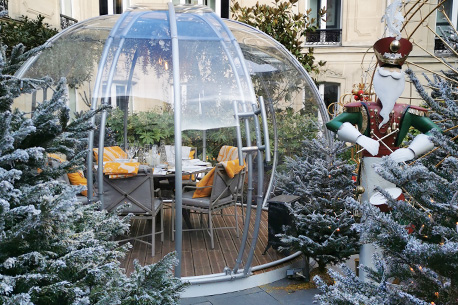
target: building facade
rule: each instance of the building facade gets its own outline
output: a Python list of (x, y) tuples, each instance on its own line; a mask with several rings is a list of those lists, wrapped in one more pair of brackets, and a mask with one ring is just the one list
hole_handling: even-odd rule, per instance
[[(308, 35), (304, 47), (314, 47), (316, 59), (326, 61), (326, 65), (321, 70), (321, 74), (312, 76), (317, 80), (319, 89), (331, 113), (342, 108), (337, 105), (351, 101), (351, 91), (360, 84), (365, 85), (367, 91), (370, 86), (373, 72), (376, 66), (376, 60), (371, 46), (384, 35), (385, 27), (381, 20), (387, 6), (392, 1), (368, 0), (299, 0), (296, 5), (297, 12), (308, 12), (318, 20), (319, 30)], [(418, 73), (425, 73), (429, 76), (445, 67), (440, 58), (450, 56), (437, 35), (446, 35), (446, 30), (450, 28), (447, 17), (456, 28), (458, 16), (458, 0), (446, 0), (436, 11), (438, 0), (411, 2), (404, 10), (409, 21), (401, 36), (412, 40), (414, 47), (404, 68), (410, 68)], [(39, 14), (45, 17), (45, 21), (60, 30), (76, 22), (100, 15), (122, 13), (127, 7), (146, 3), (150, 4), (168, 2), (164, 0), (32, 0), (16, 1), (0, 0), (0, 4), (7, 7), (11, 18), (16, 19), (23, 15), (33, 18)], [(174, 3), (204, 4), (209, 6), (220, 16), (224, 18), (229, 16), (229, 0), (173, 0)], [(416, 95), (412, 85), (407, 85), (403, 95), (404, 103), (419, 104), (421, 101)], [(251, 6), (256, 4), (256, 0), (239, 0), (240, 6)], [(317, 15), (320, 8), (326, 8), (326, 15), (321, 18)]]
[[(320, 91), (331, 113), (342, 108), (334, 103), (336, 102), (345, 103), (351, 101), (353, 95), (351, 93), (360, 83), (364, 84), (366, 89), (371, 85), (373, 72), (376, 67), (376, 59), (372, 49), (373, 44), (380, 38), (384, 37), (385, 29), (385, 23), (381, 21), (385, 10), (392, 1), (368, 0), (305, 0), (303, 11), (311, 8), (316, 17), (317, 8), (322, 7), (327, 8), (326, 21), (321, 21), (319, 25), (320, 29), (308, 37), (305, 46), (314, 47), (316, 59), (326, 61), (326, 66), (317, 77)], [(446, 31), (451, 29), (447, 17), (455, 28), (457, 24), (458, 0), (447, 0), (438, 7), (438, 0), (432, 1), (411, 1), (404, 11), (407, 21), (407, 25), (400, 35), (405, 38), (409, 38), (413, 44), (413, 49), (403, 69), (411, 68), (417, 74), (424, 73), (429, 77), (444, 68), (443, 58), (452, 55), (446, 49), (438, 35), (451, 35)], [(417, 95), (412, 84), (408, 83), (402, 96), (402, 103), (418, 104), (422, 101)]]
[[(0, 0), (0, 5), (9, 11), (9, 18), (16, 19), (22, 16), (26, 16), (34, 18), (39, 14), (46, 18), (43, 21), (58, 29), (63, 29), (79, 21), (100, 15), (115, 14), (120, 14), (125, 11), (128, 7), (137, 5), (146, 4), (166, 3), (170, 1), (164, 0), (100, 0), (96, 1), (92, 0), (28, 0), (22, 1)], [(220, 17), (229, 18), (229, 0), (172, 0), (176, 4), (202, 4), (211, 7)]]

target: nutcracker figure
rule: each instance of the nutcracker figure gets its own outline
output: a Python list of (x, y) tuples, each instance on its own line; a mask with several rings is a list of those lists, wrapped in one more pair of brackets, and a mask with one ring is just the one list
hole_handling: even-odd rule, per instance
[[(396, 197), (401, 195), (401, 191), (393, 184), (380, 177), (373, 169), (373, 165), (380, 162), (382, 156), (388, 156), (396, 162), (405, 162), (421, 155), (431, 150), (434, 146), (427, 135), (434, 129), (441, 130), (427, 115), (427, 109), (413, 105), (396, 103), (404, 90), (405, 82), (405, 75), (402, 70), (402, 66), (412, 49), (412, 44), (407, 39), (392, 37), (386, 37), (377, 41), (373, 47), (379, 66), (375, 73), (373, 81), (374, 90), (377, 96), (377, 101), (361, 101), (345, 104), (343, 113), (327, 123), (327, 128), (337, 133), (337, 137), (341, 140), (352, 143), (356, 143), (363, 148), (360, 172), (360, 181), (365, 190), (361, 197), (362, 201), (368, 201), (378, 206), (383, 211), (388, 211), (382, 196), (374, 188), (378, 186), (385, 189)], [(413, 127), (421, 132), (413, 140), (407, 148), (399, 148), (410, 127)], [(368, 249), (368, 245), (364, 245), (360, 254), (360, 264), (371, 266), (372, 250)], [(364, 280), (364, 272), (360, 272)]]

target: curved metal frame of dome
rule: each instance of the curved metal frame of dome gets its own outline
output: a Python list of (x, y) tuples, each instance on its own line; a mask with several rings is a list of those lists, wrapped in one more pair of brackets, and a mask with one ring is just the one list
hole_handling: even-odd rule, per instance
[[(225, 273), (193, 277), (194, 280), (187, 279), (194, 283), (205, 283), (236, 279), (248, 276), (252, 271), (260, 269), (262, 266), (251, 267), (260, 227), (262, 207), (266, 204), (268, 197), (263, 195), (263, 185), (264, 169), (262, 156), (264, 151), (266, 161), (270, 162), (270, 152), (267, 126), (266, 111), (262, 96), (257, 102), (254, 96), (254, 91), (242, 51), (236, 39), (226, 24), (217, 17), (218, 23), (228, 36), (231, 44), (235, 49), (241, 67), (241, 75), (238, 75), (236, 65), (229, 51), (225, 49), (239, 86), (242, 77), (248, 75), (248, 84), (250, 93), (253, 97), (250, 105), (243, 103), (243, 112), (239, 114), (235, 102), (234, 103), (239, 159), (243, 163), (242, 152), (247, 153), (246, 161), (248, 169), (247, 206), (246, 220), (250, 219), (252, 210), (253, 182), (253, 153), (258, 153), (261, 157), (257, 159), (258, 180), (257, 187), (255, 223), (250, 247), (245, 265), (243, 270), (239, 269), (248, 239), (249, 221), (245, 221), (242, 239), (238, 255), (233, 269), (225, 268)], [(93, 91), (91, 109), (95, 111), (100, 98), (102, 104), (107, 104), (110, 88), (125, 38), (124, 34), (119, 35), (118, 31), (122, 23), (126, 20), (133, 10), (127, 10), (117, 21), (106, 40), (98, 67), (95, 85)], [(175, 8), (171, 2), (168, 7), (172, 47), (173, 73), (174, 109), (181, 109), (179, 60), (178, 47), (179, 41), (175, 13)], [(314, 96), (319, 99), (318, 107), (324, 121), (328, 121), (326, 108), (314, 83), (302, 66), (291, 56), (291, 62), (309, 84)], [(181, 111), (174, 111), (175, 129), (175, 166), (177, 172), (181, 172)], [(274, 144), (273, 154), (272, 171), (266, 194), (270, 194), (273, 185), (275, 172), (278, 160), (278, 139), (275, 115), (275, 111), (271, 111), (272, 113)], [(89, 136), (88, 168), (87, 175), (89, 200), (93, 201), (93, 172), (93, 156), (92, 152), (94, 136), (93, 130)], [(182, 198), (182, 175), (175, 175), (176, 190), (175, 197), (177, 211), (176, 216), (176, 228), (182, 228), (181, 202)], [(113, 45), (118, 48), (112, 59), (112, 63), (109, 71), (106, 89), (99, 97), (103, 72), (108, 64), (108, 52)], [(241, 25), (263, 36), (285, 54), (289, 53), (285, 47), (266, 34), (245, 24), (231, 20), (227, 22)], [(177, 277), (181, 277), (181, 258), (182, 230), (176, 230), (176, 249), (180, 264), (174, 269)], [(103, 201), (103, 159), (99, 158), (97, 177), (98, 185), (98, 199)], [(107, 114), (104, 110), (102, 116), (99, 141), (99, 155), (103, 155), (106, 119)], [(47, 44), (52, 43), (68, 31), (83, 26), (89, 21), (100, 17), (95, 17), (76, 24), (61, 32), (49, 40)], [(138, 55), (136, 51), (128, 74), (127, 85), (128, 96), (132, 88), (132, 77)], [(207, 7), (197, 6), (180, 7), (181, 13), (210, 12)], [(239, 120), (243, 120), (245, 125), (246, 139), (246, 147), (242, 147), (242, 138)], [(256, 146), (251, 141), (249, 119), (254, 119)], [(17, 75), (23, 75), (33, 63), (38, 55), (29, 61), (18, 71)], [(271, 266), (277, 263), (283, 262), (300, 254), (296, 253), (279, 261), (270, 263), (263, 267)], [(140, 17), (142, 13), (131, 19), (128, 26), (123, 29), (125, 35), (136, 19)], [(137, 7), (145, 13), (150, 12), (150, 8)], [(333, 141), (328, 132), (324, 131), (328, 140)], [(116, 34), (119, 41), (115, 46), (115, 38)], [(262, 128), (258, 116), (262, 117)], [(263, 138), (261, 129), (265, 130)], [(224, 39), (219, 35), (220, 40)]]
[[(276, 125), (276, 119), (274, 114), (273, 118), (274, 136), (273, 166), (274, 172), (278, 162), (278, 152), (277, 148), (278, 144), (278, 137)], [(329, 119), (327, 108), (321, 98), (318, 88), (315, 86), (311, 86), (311, 88), (314, 92), (315, 96), (320, 98), (321, 103), (318, 103), (319, 111), (322, 114), (327, 114), (322, 118), (326, 121), (323, 123), (328, 123)], [(242, 25), (242, 26), (250, 29), (260, 35), (264, 36), (269, 40), (273, 39), (267, 34), (247, 24), (241, 22), (227, 19), (230, 22), (236, 24)], [(314, 84), (314, 82), (301, 64), (296, 60), (291, 63), (302, 73), (302, 74), (310, 84)], [(265, 194), (270, 194), (273, 185), (274, 175), (272, 174)], [(329, 143), (333, 140), (331, 133), (327, 128), (324, 132), (325, 137)], [(285, 46), (277, 42), (276, 46), (281, 49), (286, 53), (290, 53)], [(264, 198), (263, 207), (265, 207), (267, 202), (268, 198)]]

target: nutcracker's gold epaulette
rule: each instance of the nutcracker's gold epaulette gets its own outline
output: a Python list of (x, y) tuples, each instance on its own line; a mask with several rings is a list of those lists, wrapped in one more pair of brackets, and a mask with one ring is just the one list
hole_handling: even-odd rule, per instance
[(416, 106), (411, 105), (408, 109), (408, 113), (419, 116), (424, 117), (424, 116), (428, 116), (428, 110), (422, 107)]
[(360, 103), (362, 102), (352, 102), (354, 103), (349, 103), (344, 105), (344, 112), (354, 113), (356, 112), (360, 112), (362, 104)]

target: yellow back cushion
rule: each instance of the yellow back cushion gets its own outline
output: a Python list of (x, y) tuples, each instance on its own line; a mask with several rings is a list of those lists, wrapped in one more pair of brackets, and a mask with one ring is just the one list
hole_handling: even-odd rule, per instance
[(227, 174), (230, 178), (234, 178), (234, 176), (240, 172), (244, 167), (245, 169), (245, 165), (241, 166), (239, 163), (239, 159), (235, 159), (235, 160), (226, 161), (222, 162), (221, 163), (225, 169), (225, 170)]
[(66, 161), (65, 160), (65, 159), (57, 154), (53, 153), (49, 153), (47, 156), (50, 158), (54, 159), (59, 162), (61, 163)]
[[(71, 185), (86, 185), (87, 187), (87, 180), (84, 176), (84, 174), (82, 170), (72, 173), (68, 173), (67, 176)], [(49, 156), (48, 157), (53, 159), (56, 160), (61, 163), (66, 161), (63, 158), (56, 154), (51, 153), (47, 155)], [(87, 196), (87, 192), (86, 190), (81, 192), (82, 195)]]
[(224, 145), (226, 146), (222, 146), (219, 152), (217, 159), (218, 162), (227, 161), (238, 159), (238, 151), (237, 147), (232, 146), (228, 146)]
[[(87, 180), (84, 176), (83, 171), (82, 172), (81, 170), (74, 173), (68, 173), (67, 175), (69, 179), (71, 185), (86, 185), (87, 187)], [(82, 195), (87, 196), (87, 190), (81, 192)]]
[(195, 185), (198, 187), (205, 187), (207, 188), (197, 189), (195, 191), (192, 198), (210, 197), (212, 190), (211, 186), (213, 185), (213, 180), (215, 173), (215, 168), (217, 167), (213, 167), (210, 172), (209, 172)]
[[(122, 150), (119, 146), (114, 146), (110, 147), (105, 147), (103, 151), (103, 162), (111, 161), (115, 161), (117, 159), (127, 159), (128, 157), (127, 153)], [(95, 159), (95, 162), (98, 162), (98, 148), (94, 148), (93, 150)]]

